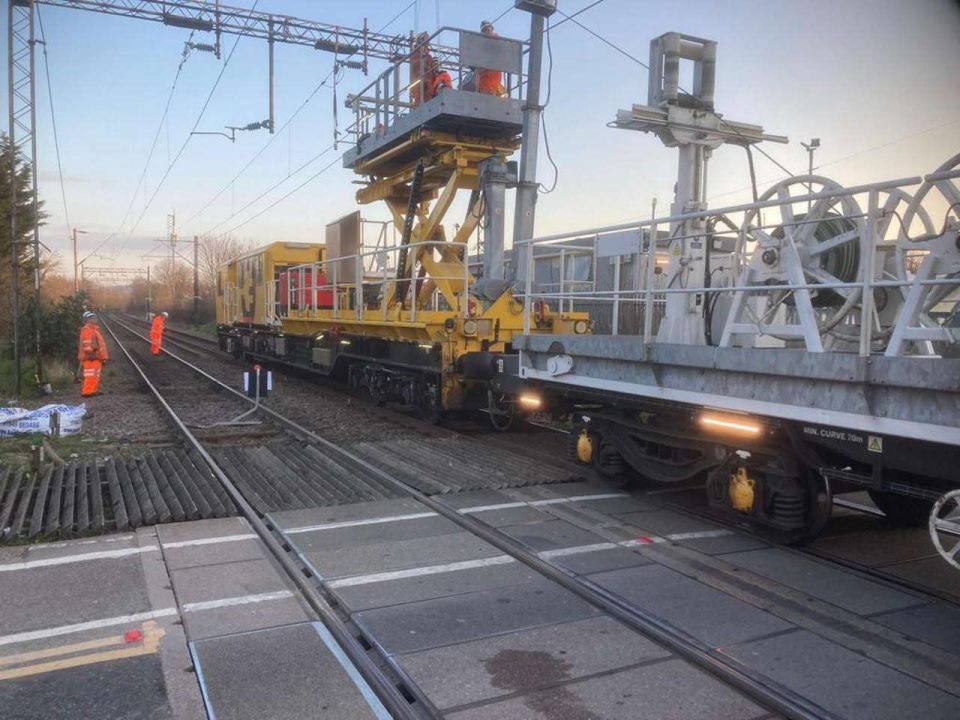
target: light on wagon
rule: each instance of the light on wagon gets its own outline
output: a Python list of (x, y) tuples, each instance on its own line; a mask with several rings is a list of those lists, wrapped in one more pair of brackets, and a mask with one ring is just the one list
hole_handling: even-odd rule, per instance
[(528, 392), (522, 392), (518, 397), (518, 403), (523, 407), (529, 410), (535, 410), (540, 408), (542, 401), (538, 394), (527, 391)]
[(583, 320), (577, 320), (574, 324), (574, 330), (575, 334), (582, 334), (586, 333), (589, 327), (587, 321)]
[(749, 417), (744, 416), (710, 413), (704, 413), (699, 416), (699, 423), (709, 430), (723, 431), (750, 436), (758, 436), (763, 428), (757, 423), (751, 421)]

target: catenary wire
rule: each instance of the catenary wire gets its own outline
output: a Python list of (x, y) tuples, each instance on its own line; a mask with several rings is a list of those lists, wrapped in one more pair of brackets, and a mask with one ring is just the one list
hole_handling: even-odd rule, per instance
[[(202, 207), (181, 223), (181, 227), (185, 227), (195, 220), (233, 185), (272, 144), (275, 140), (287, 130), (294, 120), (314, 98), (322, 88), (324, 88), (334, 75), (332, 70), (308, 95), (291, 115), (255, 154), (241, 167), (239, 171), (212, 196)], [(413, 0), (376, 31), (381, 33), (412, 8), (419, 0)], [(350, 57), (358, 51), (356, 50), (345, 57)]]
[(250, 217), (228, 230), (225, 234), (229, 235), (250, 222), (256, 219), (297, 192), (305, 187), (323, 174), (328, 170), (339, 162), (339, 157), (337, 157), (299, 185), (292, 189), (282, 196)]
[[(562, 10), (557, 9), (558, 13), (564, 16), (565, 20), (570, 20), (579, 27), (613, 49), (641, 66), (649, 71), (650, 69), (647, 64), (611, 41), (597, 33), (574, 18), (574, 16), (565, 14)], [(789, 169), (757, 145), (756, 147), (757, 151), (791, 177), (796, 176)], [(740, 137), (744, 137), (734, 126), (726, 122), (721, 117), (720, 121)], [(689, 92), (681, 88), (679, 89), (689, 95)]]
[[(238, 35), (197, 117), (192, 127), (178, 151), (162, 176), (154, 191), (150, 196), (143, 209), (124, 240), (113, 256), (118, 255), (123, 248), (129, 241), (145, 215), (153, 201), (159, 193), (171, 171), (183, 154), (194, 132), (198, 127), (229, 64), (243, 35)], [(256, 0), (250, 11), (255, 10), (261, 0)]]
[(36, 10), (41, 39), (46, 80), (51, 116), (51, 120), (62, 201), (68, 236), (71, 228), (63, 174), (59, 140), (54, 105), (47, 50), (47, 42), (39, 6), (37, 6)]
[(200, 234), (202, 236), (207, 236), (213, 233), (213, 231), (225, 224), (242, 213), (292, 177), (298, 174), (307, 167), (334, 149), (335, 145), (331, 145), (300, 165), (299, 167), (279, 181), (260, 193), (257, 197), (247, 203), (241, 208)]

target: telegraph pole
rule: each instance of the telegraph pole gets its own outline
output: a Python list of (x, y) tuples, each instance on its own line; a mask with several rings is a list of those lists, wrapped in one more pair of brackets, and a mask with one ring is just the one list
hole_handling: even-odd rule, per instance
[(194, 293), (193, 304), (193, 325), (199, 325), (199, 301), (200, 301), (198, 260), (199, 252), (199, 236), (194, 234), (193, 273)]

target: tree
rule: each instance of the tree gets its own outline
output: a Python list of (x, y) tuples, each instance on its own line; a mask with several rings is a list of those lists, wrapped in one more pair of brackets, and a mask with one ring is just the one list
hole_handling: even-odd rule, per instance
[[(13, 304), (12, 299), (13, 267), (19, 267), (20, 285), (27, 293), (32, 286), (30, 279), (33, 267), (33, 246), (34, 212), (31, 168), (26, 162), (21, 153), (12, 146), (7, 135), (0, 131), (0, 340), (9, 341), (12, 337)], [(17, 226), (16, 238), (11, 238), (12, 189), (16, 189)], [(42, 200), (38, 204), (39, 216), (37, 220), (42, 224), (45, 216)], [(17, 167), (13, 171), (14, 161)]]
[(253, 243), (249, 241), (242, 241), (234, 237), (225, 235), (216, 237), (208, 237), (201, 239), (199, 248), (200, 285), (208, 292), (213, 290), (216, 286), (219, 269), (221, 265), (253, 249)]

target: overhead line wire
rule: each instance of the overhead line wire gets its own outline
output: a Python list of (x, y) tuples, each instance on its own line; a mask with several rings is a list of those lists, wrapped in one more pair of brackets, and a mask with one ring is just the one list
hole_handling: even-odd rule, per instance
[[(180, 226), (185, 227), (199, 216), (231, 187), (272, 144), (290, 125), (316, 95), (333, 77), (336, 70), (332, 70), (310, 93), (292, 114), (268, 140), (221, 189), (185, 221)], [(375, 32), (381, 33), (412, 8), (419, 0), (413, 0), (409, 4), (395, 15)], [(355, 50), (345, 57), (351, 57), (360, 50)], [(288, 173), (288, 178), (295, 173)]]
[[(634, 56), (621, 47), (597, 33), (574, 18), (574, 16), (565, 14), (562, 10), (557, 9), (558, 13), (564, 16), (565, 20), (570, 20), (582, 29), (602, 42), (618, 52), (646, 69), (650, 71), (649, 65)], [(755, 145), (756, 150), (791, 177), (795, 177), (795, 174), (759, 146)], [(720, 122), (727, 126), (736, 134), (742, 137), (744, 136), (734, 126), (720, 118)], [(690, 93), (682, 88), (679, 89), (689, 95)]]
[[(200, 111), (194, 124), (183, 143), (164, 173), (154, 191), (151, 195), (130, 231), (118, 250), (114, 253), (115, 257), (130, 239), (142, 220), (153, 201), (156, 197), (170, 173), (182, 155), (190, 141), (192, 133), (196, 131), (231, 60), (243, 35), (238, 35)], [(256, 0), (250, 10), (254, 11), (261, 0)]]
[(247, 209), (295, 175), (299, 174), (301, 171), (334, 149), (335, 145), (330, 145), (319, 153), (300, 165), (298, 168), (279, 181), (262, 192), (255, 198), (247, 203), (238, 210), (209, 228), (199, 235), (205, 236), (210, 234), (219, 227), (225, 224), (238, 215), (242, 214)]
[(60, 187), (68, 238), (71, 229), (61, 158), (60, 149), (50, 74), (45, 33), (39, 6), (37, 6), (36, 10), (40, 33), (49, 103), (50, 105), (51, 119)]
[(259, 217), (297, 192), (316, 179), (336, 164), (341, 158), (334, 158), (333, 160), (316, 173), (269, 205), (262, 209), (252, 216), (243, 221), (229, 230), (224, 234), (228, 235)]

